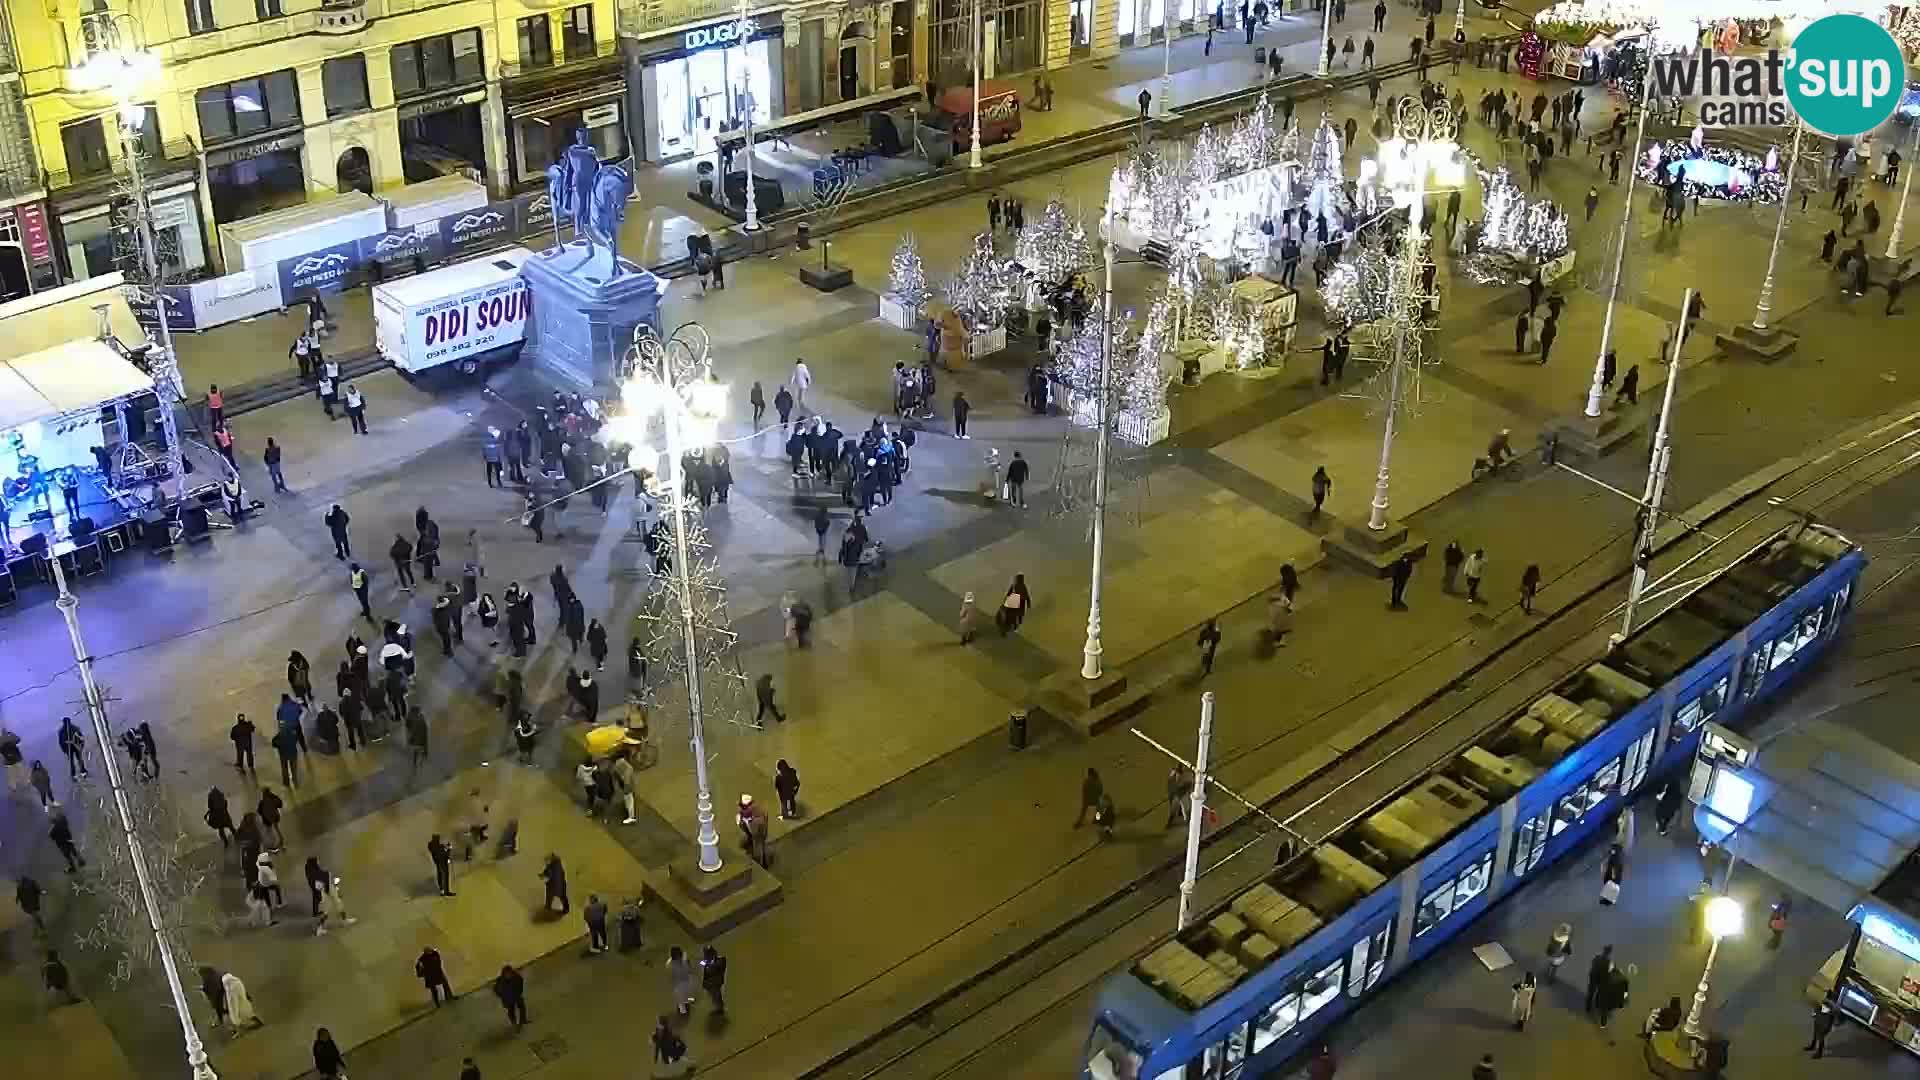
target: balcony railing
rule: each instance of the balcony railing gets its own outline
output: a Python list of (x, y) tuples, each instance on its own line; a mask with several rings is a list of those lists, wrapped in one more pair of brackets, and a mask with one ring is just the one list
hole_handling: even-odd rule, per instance
[[(658, 30), (687, 23), (723, 18), (739, 11), (738, 0), (619, 0), (616, 20), (619, 32), (627, 36), (638, 36)], [(762, 9), (779, 5), (748, 1), (750, 10)]]
[[(64, 192), (74, 189), (99, 189), (113, 184), (125, 182), (127, 175), (124, 159), (114, 159), (114, 168), (98, 172), (75, 174), (68, 171), (48, 171), (43, 174), (43, 188), (49, 192)], [(199, 152), (197, 144), (193, 140), (185, 138), (163, 142), (158, 157), (148, 154), (142, 156), (143, 173), (151, 177), (163, 172), (196, 164)]]
[(356, 32), (364, 28), (369, 20), (375, 17), (377, 13), (370, 10), (374, 0), (323, 0), (317, 14), (315, 28), (320, 33), (343, 34)]
[(501, 61), (498, 66), (500, 78), (510, 79), (530, 74), (576, 70), (589, 65), (603, 62), (617, 55), (620, 48), (616, 39), (598, 43), (591, 53), (579, 54), (570, 58), (556, 53), (550, 63), (538, 63), (515, 61)]

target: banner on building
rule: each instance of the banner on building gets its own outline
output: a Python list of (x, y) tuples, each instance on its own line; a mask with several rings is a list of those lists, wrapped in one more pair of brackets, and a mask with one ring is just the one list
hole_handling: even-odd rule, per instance
[(360, 264), (408, 262), (418, 259), (429, 265), (442, 261), (446, 254), (440, 223), (437, 219), (405, 229), (386, 232), (363, 238), (355, 243)]
[(303, 299), (309, 291), (340, 291), (346, 287), (351, 274), (360, 264), (356, 241), (348, 241), (279, 262), (278, 271), (283, 302), (290, 304)]
[(517, 235), (522, 238), (533, 238), (536, 247), (540, 245), (537, 233), (545, 234), (554, 228), (554, 207), (551, 195), (544, 191), (519, 196), (515, 201), (516, 209)]
[(156, 329), (160, 326), (161, 310), (165, 310), (168, 327), (173, 330), (190, 331), (198, 329), (190, 286), (163, 286), (153, 287), (130, 285), (123, 289), (126, 301), (137, 323), (149, 329)]
[(513, 201), (490, 203), (484, 207), (460, 212), (439, 219), (440, 228), (446, 239), (448, 257), (459, 259), (513, 241), (516, 237), (515, 207)]

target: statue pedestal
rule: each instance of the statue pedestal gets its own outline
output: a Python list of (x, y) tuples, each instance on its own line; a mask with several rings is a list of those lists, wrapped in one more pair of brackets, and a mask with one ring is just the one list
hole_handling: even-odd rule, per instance
[(632, 344), (635, 327), (645, 322), (663, 337), (659, 307), (668, 283), (623, 258), (617, 272), (606, 246), (596, 246), (590, 259), (585, 241), (573, 241), (539, 253), (524, 263), (521, 272), (533, 296), (521, 362), (560, 387), (584, 393), (613, 389), (621, 361)]

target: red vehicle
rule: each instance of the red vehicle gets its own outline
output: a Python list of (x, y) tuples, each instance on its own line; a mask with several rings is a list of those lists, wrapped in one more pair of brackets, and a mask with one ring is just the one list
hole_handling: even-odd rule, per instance
[[(1014, 83), (998, 80), (986, 80), (981, 83), (980, 98), (981, 145), (986, 146), (1010, 140), (1021, 130), (1021, 104), (1019, 92)], [(952, 133), (954, 153), (958, 154), (970, 150), (972, 137), (973, 87), (969, 84), (945, 88), (938, 96), (939, 125)]]

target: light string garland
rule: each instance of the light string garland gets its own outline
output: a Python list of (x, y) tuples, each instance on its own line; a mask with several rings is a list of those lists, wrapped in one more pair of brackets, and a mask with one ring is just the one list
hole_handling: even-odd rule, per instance
[(1648, 147), (1637, 164), (1642, 179), (1662, 189), (1670, 185), (1675, 170), (1679, 169), (1683, 195), (1689, 198), (1715, 198), (1735, 202), (1773, 203), (1782, 198), (1786, 179), (1779, 166), (1777, 147), (1764, 156), (1730, 147), (1704, 145), (1697, 148), (1688, 140), (1672, 139)]
[(944, 292), (947, 303), (973, 330), (991, 330), (1004, 325), (1015, 296), (1015, 275), (1012, 262), (998, 255), (991, 233), (981, 233), (975, 237), (973, 248), (954, 275), (945, 285)]
[(1050, 198), (1036, 219), (1021, 229), (1016, 241), (1014, 261), (1042, 285), (1049, 287), (1063, 283), (1093, 262), (1093, 249), (1086, 230), (1076, 215), (1070, 212), (1061, 198)]

